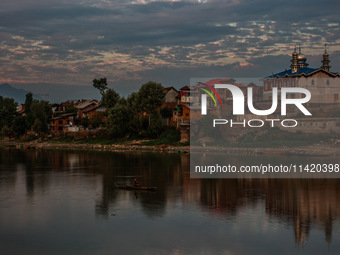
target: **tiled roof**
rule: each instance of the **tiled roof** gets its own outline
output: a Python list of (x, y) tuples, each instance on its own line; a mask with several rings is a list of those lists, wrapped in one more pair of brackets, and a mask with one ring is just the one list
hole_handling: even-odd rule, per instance
[(54, 120), (67, 118), (73, 116), (77, 115), (75, 114), (77, 113), (66, 113), (68, 114), (63, 114), (55, 117), (50, 120)]
[(83, 109), (91, 105), (91, 104), (95, 104), (99, 101), (95, 100), (84, 100), (84, 101), (77, 105), (76, 106), (77, 109)]
[(94, 105), (94, 106), (87, 109), (83, 111), (85, 113), (90, 112), (94, 110), (97, 110), (99, 108), (103, 108), (105, 111), (105, 107), (99, 102), (98, 104)]
[(334, 73), (332, 72), (326, 71), (320, 68), (315, 68), (317, 69), (305, 67), (306, 68), (300, 68), (294, 73), (293, 74), (292, 69), (286, 70), (285, 71), (270, 75), (264, 78), (273, 78), (291, 76), (300, 76), (304, 75), (308, 76), (310, 74), (318, 71), (322, 71), (330, 74), (334, 76), (339, 75), (338, 73)]
[(164, 88), (166, 91), (170, 91), (172, 89), (176, 91), (177, 92), (178, 92), (176, 88), (172, 87), (166, 87)]

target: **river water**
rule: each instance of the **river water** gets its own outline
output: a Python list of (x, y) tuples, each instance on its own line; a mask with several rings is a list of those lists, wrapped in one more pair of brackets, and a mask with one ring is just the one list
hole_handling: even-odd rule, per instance
[[(227, 254), (340, 254), (340, 179), (190, 179), (188, 155), (177, 154), (110, 152), (81, 152), (69, 151), (0, 149), (0, 254), (73, 254)], [(143, 185), (159, 187), (157, 192), (138, 192), (113, 189), (113, 183), (130, 184), (137, 175)]]

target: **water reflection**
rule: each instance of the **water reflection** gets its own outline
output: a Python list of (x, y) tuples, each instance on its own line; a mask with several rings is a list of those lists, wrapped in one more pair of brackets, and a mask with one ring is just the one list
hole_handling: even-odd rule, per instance
[[(244, 216), (253, 221), (260, 210), (264, 211), (266, 224), (275, 221), (284, 226), (289, 226), (297, 246), (304, 246), (308, 239), (313, 229), (324, 231), (324, 242), (331, 244), (334, 231), (339, 231), (333, 225), (339, 224), (340, 206), (340, 179), (190, 179), (189, 166), (189, 156), (177, 154), (89, 152), (0, 150), (0, 215), (5, 213), (6, 208), (16, 207), (24, 212), (29, 209), (40, 200), (49, 199), (68, 207), (72, 208), (72, 213), (79, 214), (90, 214), (86, 210), (88, 204), (93, 204), (92, 210), (98, 219), (108, 220), (114, 215), (121, 217), (132, 217), (130, 213), (135, 213), (133, 217), (142, 217), (136, 212), (139, 207), (141, 212), (148, 219), (156, 221), (174, 214), (178, 208), (190, 213), (190, 217), (199, 214), (207, 215), (210, 221), (225, 222), (242, 221)], [(113, 189), (113, 183), (117, 182), (129, 184), (135, 176), (139, 176), (144, 186), (159, 186), (158, 192), (133, 192)], [(67, 195), (69, 200), (61, 201), (63, 195)], [(48, 202), (46, 206), (56, 206), (52, 202)], [(234, 160), (243, 160), (240, 156)], [(121, 216), (123, 212), (127, 215)]]

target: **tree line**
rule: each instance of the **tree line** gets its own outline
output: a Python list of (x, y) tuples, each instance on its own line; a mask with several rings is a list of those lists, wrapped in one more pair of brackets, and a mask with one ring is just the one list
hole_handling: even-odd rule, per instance
[(102, 96), (101, 101), (106, 108), (107, 126), (107, 130), (111, 136), (118, 137), (130, 136), (149, 137), (156, 137), (162, 132), (162, 118), (166, 116), (160, 114), (164, 112), (160, 109), (164, 101), (165, 95), (165, 89), (160, 83), (149, 81), (141, 86), (138, 92), (134, 92), (126, 98), (122, 97), (113, 89), (108, 87), (106, 78), (93, 79), (93, 86), (98, 89)]
[(3, 136), (16, 136), (18, 137), (24, 135), (28, 130), (32, 130), (38, 134), (44, 133), (48, 133), (48, 126), (49, 120), (52, 116), (52, 109), (47, 101), (33, 99), (32, 93), (27, 93), (25, 101), (25, 106), (24, 115), (20, 115), (17, 111), (18, 104), (11, 98), (4, 98), (0, 95), (0, 131)]
[[(85, 127), (91, 126), (95, 128), (103, 124), (106, 128), (107, 135), (117, 138), (132, 136), (153, 138), (158, 136), (162, 131), (162, 118), (168, 118), (172, 116), (172, 111), (168, 108), (161, 109), (165, 96), (165, 88), (159, 83), (150, 81), (142, 85), (138, 92), (134, 92), (126, 98), (121, 96), (113, 89), (108, 87), (107, 78), (93, 79), (93, 87), (99, 90), (101, 97), (101, 103), (106, 109), (104, 114), (105, 124), (99, 114), (95, 115), (90, 119), (87, 117), (83, 118), (81, 124)], [(17, 111), (18, 104), (13, 99), (0, 97), (0, 131), (3, 136), (23, 136), (28, 130), (32, 130), (37, 134), (49, 133), (48, 126), (50, 120), (52, 116), (52, 109), (47, 101), (33, 99), (32, 93), (27, 93), (25, 103), (24, 115), (20, 115)]]

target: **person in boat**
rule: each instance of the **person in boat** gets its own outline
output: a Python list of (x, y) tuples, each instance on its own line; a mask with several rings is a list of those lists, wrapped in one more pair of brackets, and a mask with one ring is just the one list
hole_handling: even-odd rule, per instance
[(141, 183), (139, 182), (138, 177), (135, 177), (134, 182), (134, 187), (141, 187)]

